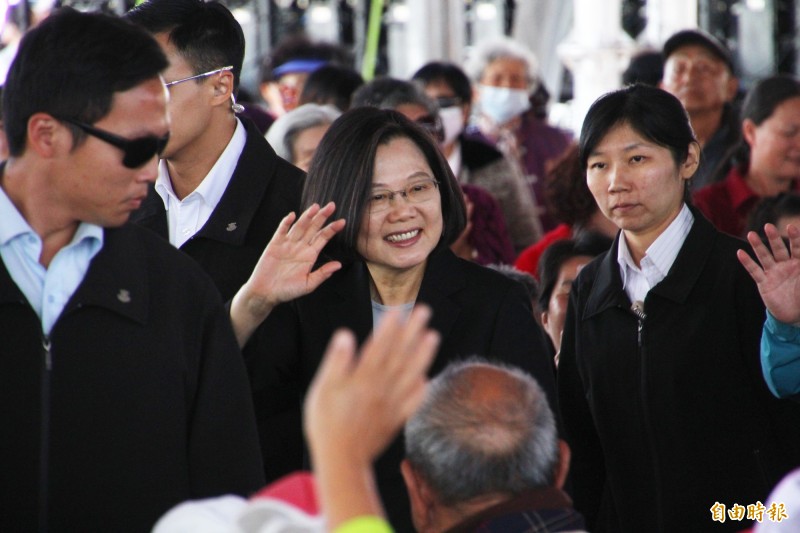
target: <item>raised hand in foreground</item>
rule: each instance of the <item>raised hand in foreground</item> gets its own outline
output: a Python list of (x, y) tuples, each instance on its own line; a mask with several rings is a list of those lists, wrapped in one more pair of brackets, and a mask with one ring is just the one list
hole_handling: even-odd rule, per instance
[(383, 516), (383, 509), (375, 486), (372, 464), (422, 402), (428, 381), (426, 374), (438, 348), (439, 334), (426, 327), (431, 313), (427, 307), (420, 305), (415, 308), (407, 321), (399, 311), (389, 311), (356, 356), (356, 340), (351, 332), (344, 330), (337, 331), (330, 342), (323, 360), (306, 398), (304, 422), (320, 498), (330, 531), (351, 518), (362, 516)]

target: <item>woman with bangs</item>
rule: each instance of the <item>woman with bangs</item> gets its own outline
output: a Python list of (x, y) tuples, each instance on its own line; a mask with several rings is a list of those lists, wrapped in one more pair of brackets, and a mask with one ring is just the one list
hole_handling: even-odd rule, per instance
[(698, 167), (700, 149), (681, 103), (666, 91), (636, 84), (600, 97), (588, 111), (580, 136), (580, 156), (590, 191), (604, 214), (621, 229), (611, 249), (581, 270), (572, 287), (563, 333), (558, 374), (559, 398), (565, 436), (572, 450), (573, 494), (576, 508), (586, 516), (590, 531), (636, 532), (647, 531), (737, 531), (748, 528), (746, 521), (726, 520), (725, 508), (765, 501), (771, 487), (799, 461), (798, 409), (772, 397), (761, 376), (758, 347), (765, 312), (754, 283), (735, 258), (744, 242), (717, 231), (702, 214), (687, 203), (688, 182)]
[[(533, 319), (530, 300), (522, 285), (496, 272), (456, 257), (448, 247), (466, 226), (465, 206), (459, 185), (429, 133), (396, 111), (364, 107), (349, 110), (331, 126), (318, 148), (310, 166), (303, 193), (303, 205), (336, 203), (335, 218), (345, 219), (345, 225), (324, 250), (319, 262), (338, 261), (342, 267), (312, 293), (275, 307), (258, 327), (238, 332), (249, 367), (265, 463), (285, 465), (287, 472), (298, 468), (299, 438), (286, 437), (287, 426), (298, 436), (300, 431), (299, 406), (334, 330), (348, 327), (362, 343), (389, 309), (410, 309), (423, 302), (433, 310), (430, 326), (440, 334), (441, 343), (430, 373), (439, 373), (448, 362), (477, 354), (523, 368), (536, 378), (556, 406), (553, 366), (548, 359), (544, 335)], [(376, 463), (377, 482), (390, 520), (397, 531), (412, 531), (409, 506), (399, 466), (404, 454), (402, 439), (397, 439)], [(279, 426), (283, 435), (275, 434)]]

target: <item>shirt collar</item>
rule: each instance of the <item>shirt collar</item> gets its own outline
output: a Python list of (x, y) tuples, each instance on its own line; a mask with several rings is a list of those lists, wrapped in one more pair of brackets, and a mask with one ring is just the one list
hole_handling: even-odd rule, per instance
[(460, 175), (462, 164), (462, 157), (461, 144), (458, 138), (454, 144), (453, 150), (451, 154), (447, 159), (450, 167), (454, 175), (458, 179), (460, 179)]
[[(694, 222), (694, 217), (685, 202), (678, 215), (648, 248), (642, 261), (646, 258), (649, 265), (657, 270), (659, 281), (666, 277), (680, 250)], [(620, 269), (623, 284), (624, 288), (629, 274), (629, 269), (640, 270), (636, 265), (633, 259), (624, 237), (624, 232), (620, 232), (617, 259)]]
[[(32, 235), (41, 243), (41, 238), (30, 225), (10, 199), (4, 189), (0, 186), (0, 220), (3, 220), (3, 224), (0, 224), (0, 246), (4, 246), (16, 238), (23, 235)], [(85, 222), (81, 222), (78, 227), (75, 234), (72, 239), (70, 245), (81, 242), (85, 239), (93, 240), (92, 249), (98, 249), (103, 244), (103, 227)]]
[[(195, 190), (186, 197), (199, 196), (209, 206), (213, 209), (218, 204), (228, 185), (246, 143), (247, 134), (244, 126), (237, 117), (235, 130), (225, 149), (207, 174)], [(159, 160), (158, 174), (154, 188), (164, 202), (165, 210), (169, 210), (170, 201), (179, 202), (172, 186), (166, 160)]]

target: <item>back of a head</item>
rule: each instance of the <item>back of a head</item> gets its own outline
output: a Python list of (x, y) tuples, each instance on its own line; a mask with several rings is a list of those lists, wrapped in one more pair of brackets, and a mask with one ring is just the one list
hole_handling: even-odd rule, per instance
[(740, 114), (742, 120), (748, 119), (759, 125), (771, 116), (779, 105), (789, 99), (800, 97), (800, 81), (795, 77), (788, 75), (777, 75), (760, 80), (748, 91), (743, 103)]
[(234, 86), (238, 89), (245, 49), (245, 40), (241, 26), (226, 6), (217, 1), (191, 0), (148, 0), (126, 13), (125, 18), (153, 34), (168, 33), (170, 42), (192, 67), (196, 74), (228, 66), (233, 66)]
[(595, 200), (590, 191), (586, 182), (586, 172), (581, 163), (577, 144), (573, 143), (564, 151), (548, 170), (545, 179), (545, 200), (553, 216), (560, 222), (579, 227), (587, 224), (599, 209)]
[(653, 86), (657, 86), (663, 77), (664, 59), (662, 53), (656, 50), (645, 50), (638, 53), (631, 58), (628, 66), (622, 74), (622, 81), (623, 85), (629, 85), (637, 83), (641, 83)]
[[(762, 198), (748, 217), (747, 227), (747, 231), (754, 231), (759, 234), (763, 242), (767, 243), (767, 238), (764, 232), (764, 226), (769, 223), (778, 226), (781, 218), (789, 218), (800, 217), (800, 194), (793, 192), (787, 192), (771, 197), (766, 197)], [(783, 231), (785, 228), (778, 227), (779, 231)]]
[(327, 64), (316, 69), (310, 74), (303, 85), (303, 89), (299, 101), (301, 105), (311, 103), (322, 105), (334, 105), (341, 111), (347, 111), (350, 107), (353, 93), (365, 83), (359, 72), (350, 67), (333, 64)]
[[(119, 18), (97, 13), (81, 13), (69, 8), (61, 8), (23, 36), (15, 59), (11, 66), (3, 91), (3, 115), (11, 156), (19, 156), (24, 151), (29, 117), (38, 112), (93, 123), (105, 116), (111, 110), (113, 94), (129, 90), (143, 82), (157, 77), (168, 63), (158, 44), (144, 31)], [(84, 138), (77, 131), (76, 139)]]
[(538, 264), (538, 275), (540, 282), (540, 291), (537, 303), (538, 311), (543, 312), (548, 311), (548, 306), (560, 274), (561, 267), (572, 258), (579, 257), (595, 257), (607, 251), (613, 243), (613, 239), (598, 233), (584, 232), (575, 239), (567, 239), (554, 242), (543, 252)]
[(455, 506), (483, 496), (502, 494), (512, 496), (534, 489), (552, 486), (558, 455), (558, 446), (554, 418), (544, 393), (532, 377), (516, 368), (475, 359), (451, 364), (431, 382), (425, 402), (406, 425), (405, 433), (407, 460), (445, 506)]
[(458, 66), (452, 63), (442, 62), (430, 62), (424, 65), (413, 74), (412, 80), (423, 87), (433, 83), (442, 82), (452, 89), (456, 96), (461, 99), (463, 103), (470, 103), (472, 96), (472, 92), (471, 83), (465, 72)]
[(621, 124), (627, 124), (639, 134), (651, 142), (670, 150), (676, 163), (680, 164), (687, 158), (689, 145), (696, 140), (687, 114), (681, 102), (673, 95), (661, 89), (642, 84), (635, 84), (603, 95), (594, 102), (587, 113), (580, 133), (579, 146), (581, 167), (585, 169), (589, 156), (610, 130)]
[(394, 78), (386, 77), (376, 79), (360, 87), (354, 94), (351, 104), (353, 108), (369, 106), (381, 109), (395, 109), (399, 106), (406, 104), (418, 105), (427, 109), (430, 114), (435, 115), (438, 111), (435, 103), (429, 98), (416, 86), (410, 82)]
[(272, 124), (265, 137), (279, 156), (288, 161), (293, 162), (293, 153), (294, 141), (298, 135), (307, 129), (318, 126), (331, 124), (342, 114), (338, 109), (330, 105), (304, 104), (288, 112), (280, 117)]

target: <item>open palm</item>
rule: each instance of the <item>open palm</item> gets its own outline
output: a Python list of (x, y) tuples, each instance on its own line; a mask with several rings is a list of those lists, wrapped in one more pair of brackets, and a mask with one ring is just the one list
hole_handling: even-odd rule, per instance
[(250, 277), (233, 298), (230, 315), (235, 333), (240, 346), (244, 345), (254, 331), (269, 314), (275, 306), (312, 292), (324, 281), (341, 268), (341, 263), (334, 261), (323, 264), (314, 271), (314, 266), (322, 250), (334, 235), (343, 229), (345, 222), (343, 218), (324, 225), (336, 208), (332, 202), (321, 208), (316, 204), (312, 205), (298, 219), (293, 212), (284, 218), (261, 256)]
[(743, 250), (738, 250), (737, 257), (757, 284), (762, 300), (772, 315), (781, 322), (789, 324), (800, 324), (800, 230), (790, 224), (787, 229), (791, 248), (787, 249), (775, 225), (769, 224), (764, 227), (770, 247), (765, 246), (756, 233), (750, 232), (747, 237), (758, 259), (758, 264)]

